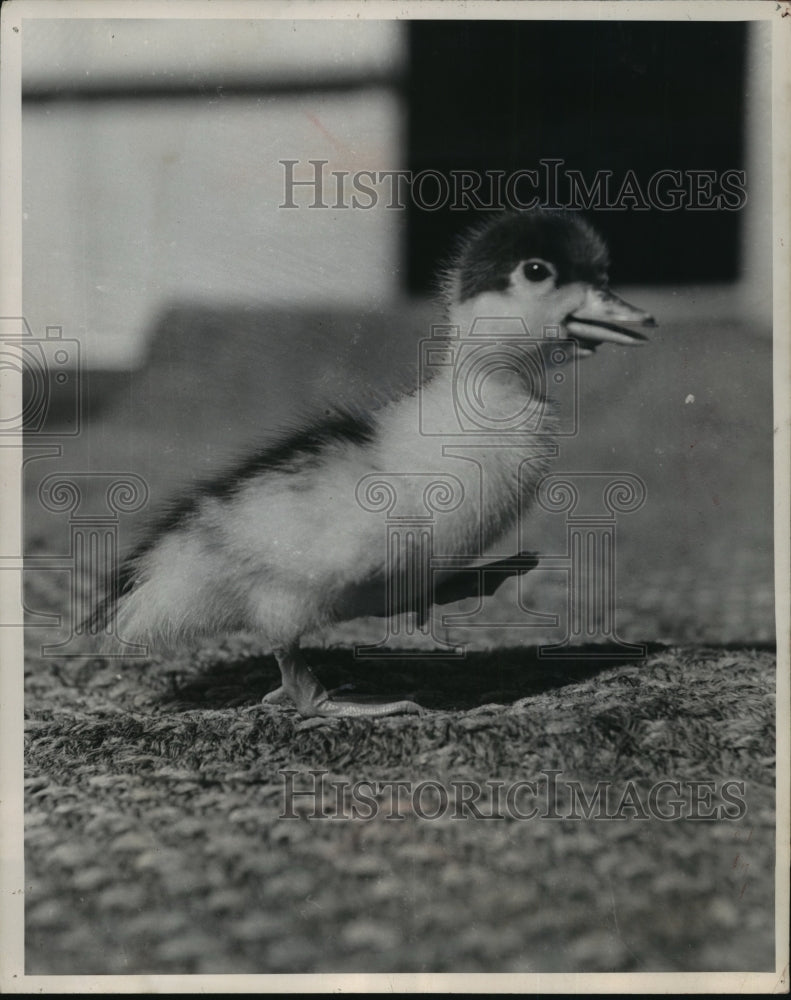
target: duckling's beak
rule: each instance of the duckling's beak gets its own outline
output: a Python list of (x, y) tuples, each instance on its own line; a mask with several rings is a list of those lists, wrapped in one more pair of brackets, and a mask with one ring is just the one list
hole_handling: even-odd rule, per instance
[(619, 323), (652, 328), (657, 326), (656, 322), (650, 314), (631, 305), (605, 288), (591, 288), (587, 292), (585, 303), (566, 319), (566, 328), (571, 338), (578, 341), (581, 353), (592, 353), (598, 345), (604, 342), (631, 345), (639, 344), (648, 340), (645, 334), (620, 326)]

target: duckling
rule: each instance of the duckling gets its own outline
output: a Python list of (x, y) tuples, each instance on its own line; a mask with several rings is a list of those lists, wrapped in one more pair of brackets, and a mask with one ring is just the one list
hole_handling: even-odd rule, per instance
[[(434, 593), (414, 595), (399, 607), (388, 604), (388, 577), (400, 571), (388, 564), (382, 518), (356, 501), (358, 484), (374, 474), (403, 474), (403, 491), (416, 503), (425, 486), (425, 473), (452, 475), (465, 499), (435, 521), (432, 551), (474, 559), (513, 526), (547, 464), (536, 460), (529, 476), (519, 475), (494, 448), (483, 448), (478, 466), (445, 455), (440, 437), (420, 433), (421, 419), (442, 428), (456, 421), (452, 367), (423, 378), (418, 387), (371, 410), (341, 408), (253, 454), (230, 471), (175, 502), (119, 568), (117, 587), (99, 609), (100, 617), (114, 616), (123, 639), (167, 648), (199, 637), (242, 631), (260, 633), (275, 654), (283, 684), (264, 698), (269, 703), (292, 702), (303, 716), (378, 716), (422, 710), (411, 700), (374, 701), (328, 693), (301, 656), (300, 641), (305, 634), (366, 615), (384, 615), (457, 600), (472, 593), (470, 576), (450, 569), (437, 575)], [(574, 343), (578, 357), (590, 356), (602, 343), (637, 344), (648, 338), (619, 324), (654, 326), (652, 317), (615, 296), (607, 287), (608, 255), (604, 242), (586, 222), (569, 211), (528, 211), (497, 216), (465, 237), (439, 279), (446, 318), (464, 337), (483, 316), (491, 336), (518, 318), (534, 337), (549, 326)], [(487, 382), (488, 414), (514, 414), (539, 391), (519, 370), (494, 366)], [(480, 495), (480, 474), (489, 478), (486, 505)], [(516, 573), (532, 566), (520, 553)], [(505, 576), (509, 562), (494, 564)]]

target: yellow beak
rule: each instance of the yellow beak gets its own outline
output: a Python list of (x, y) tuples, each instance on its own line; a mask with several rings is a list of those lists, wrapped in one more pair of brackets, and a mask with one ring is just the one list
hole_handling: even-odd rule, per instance
[(599, 343), (608, 342), (619, 344), (635, 345), (647, 341), (646, 335), (638, 331), (625, 328), (620, 323), (652, 328), (657, 326), (656, 322), (650, 314), (633, 306), (606, 289), (590, 288), (585, 301), (582, 306), (566, 319), (566, 329), (571, 337), (582, 342), (584, 347), (595, 348)]

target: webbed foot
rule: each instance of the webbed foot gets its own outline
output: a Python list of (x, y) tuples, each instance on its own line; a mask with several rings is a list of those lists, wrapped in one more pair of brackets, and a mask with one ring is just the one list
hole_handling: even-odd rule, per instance
[(374, 717), (398, 714), (423, 714), (426, 710), (411, 700), (403, 699), (390, 701), (374, 697), (349, 695), (337, 696), (340, 692), (328, 692), (302, 658), (296, 646), (285, 649), (276, 649), (275, 653), (282, 675), (282, 685), (265, 696), (263, 702), (269, 704), (281, 704), (292, 702), (304, 718), (319, 717), (335, 718), (344, 717)]

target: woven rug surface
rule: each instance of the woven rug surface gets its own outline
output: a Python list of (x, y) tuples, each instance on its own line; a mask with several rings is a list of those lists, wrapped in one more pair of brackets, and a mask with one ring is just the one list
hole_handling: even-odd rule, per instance
[[(424, 718), (402, 717), (369, 721), (303, 721), (291, 710), (261, 707), (260, 697), (277, 682), (275, 661), (228, 648), (210, 658), (163, 665), (49, 664), (30, 679), (27, 838), (28, 973), (97, 973), (412, 971), (638, 971), (772, 968), (773, 961), (773, 656), (762, 651), (669, 648), (654, 651), (640, 664), (542, 669), (522, 650), (473, 655), (466, 663), (395, 661), (374, 675), (344, 650), (311, 651), (325, 681), (380, 693), (408, 690), (433, 711)], [(687, 810), (693, 781), (712, 782), (718, 791), (701, 814), (722, 813), (722, 782), (743, 781), (743, 817), (687, 821), (657, 818), (648, 805), (648, 791), (660, 778), (680, 781)], [(498, 820), (491, 796), (480, 795), (476, 813), (462, 807), (458, 782), (545, 782), (553, 770), (561, 771), (558, 818), (521, 819), (543, 798), (524, 795)], [(638, 791), (615, 818), (573, 818), (566, 787), (576, 779), (590, 798), (598, 781), (612, 782), (610, 811), (617, 811), (630, 781)], [(334, 791), (361, 781), (386, 783), (376, 808)], [(413, 782), (395, 813), (386, 782)], [(430, 783), (416, 802), (413, 789)]]
[[(567, 583), (544, 568), (505, 585), (486, 606), (485, 628), (438, 627), (436, 636), (468, 646), (464, 659), (434, 658), (430, 639), (392, 643), (393, 659), (375, 661), (354, 656), (354, 645), (382, 640), (384, 620), (354, 621), (308, 641), (306, 655), (327, 687), (351, 685), (362, 694), (411, 695), (428, 713), (372, 720), (303, 720), (291, 709), (260, 704), (279, 679), (276, 664), (258, 636), (227, 637), (169, 657), (108, 659), (41, 653), (69, 635), (71, 583), (67, 569), (30, 567), (25, 577), (29, 626), (26, 661), (26, 961), (28, 974), (770, 970), (773, 966), (775, 677), (772, 539), (771, 343), (724, 324), (721, 329), (668, 331), (647, 364), (615, 351), (586, 370), (582, 404), (592, 421), (561, 449), (560, 470), (634, 473), (646, 483), (648, 499), (640, 510), (618, 521), (617, 639), (645, 645), (645, 654), (624, 658), (613, 641), (571, 647), (560, 661), (539, 656), (539, 645), (560, 639), (558, 629), (523, 629), (512, 623), (516, 597), (544, 613), (562, 613)], [(239, 445), (298, 413), (301, 387), (335, 394), (353, 368), (365, 379), (384, 362), (361, 341), (345, 360), (339, 353), (292, 361), (285, 347), (253, 377), (237, 348), (249, 315), (224, 316), (226, 340), (216, 341), (218, 317), (188, 310), (168, 317), (149, 364), (93, 413), (60, 458), (29, 461), (26, 473), (26, 553), (64, 558), (69, 548), (69, 521), (38, 503), (38, 486), (52, 471), (135, 472), (150, 486), (150, 506), (119, 523), (119, 545), (127, 547), (154, 507), (179, 485), (227, 462), (229, 434)], [(566, 523), (546, 517), (512, 543), (562, 556)], [(199, 382), (208, 343), (218, 343), (213, 378)], [(580, 791), (594, 804), (597, 786), (607, 786), (602, 814), (580, 807)], [(409, 354), (394, 349), (384, 361), (395, 370)], [(285, 333), (305, 340), (302, 319)], [(394, 801), (393, 782), (408, 782)]]

